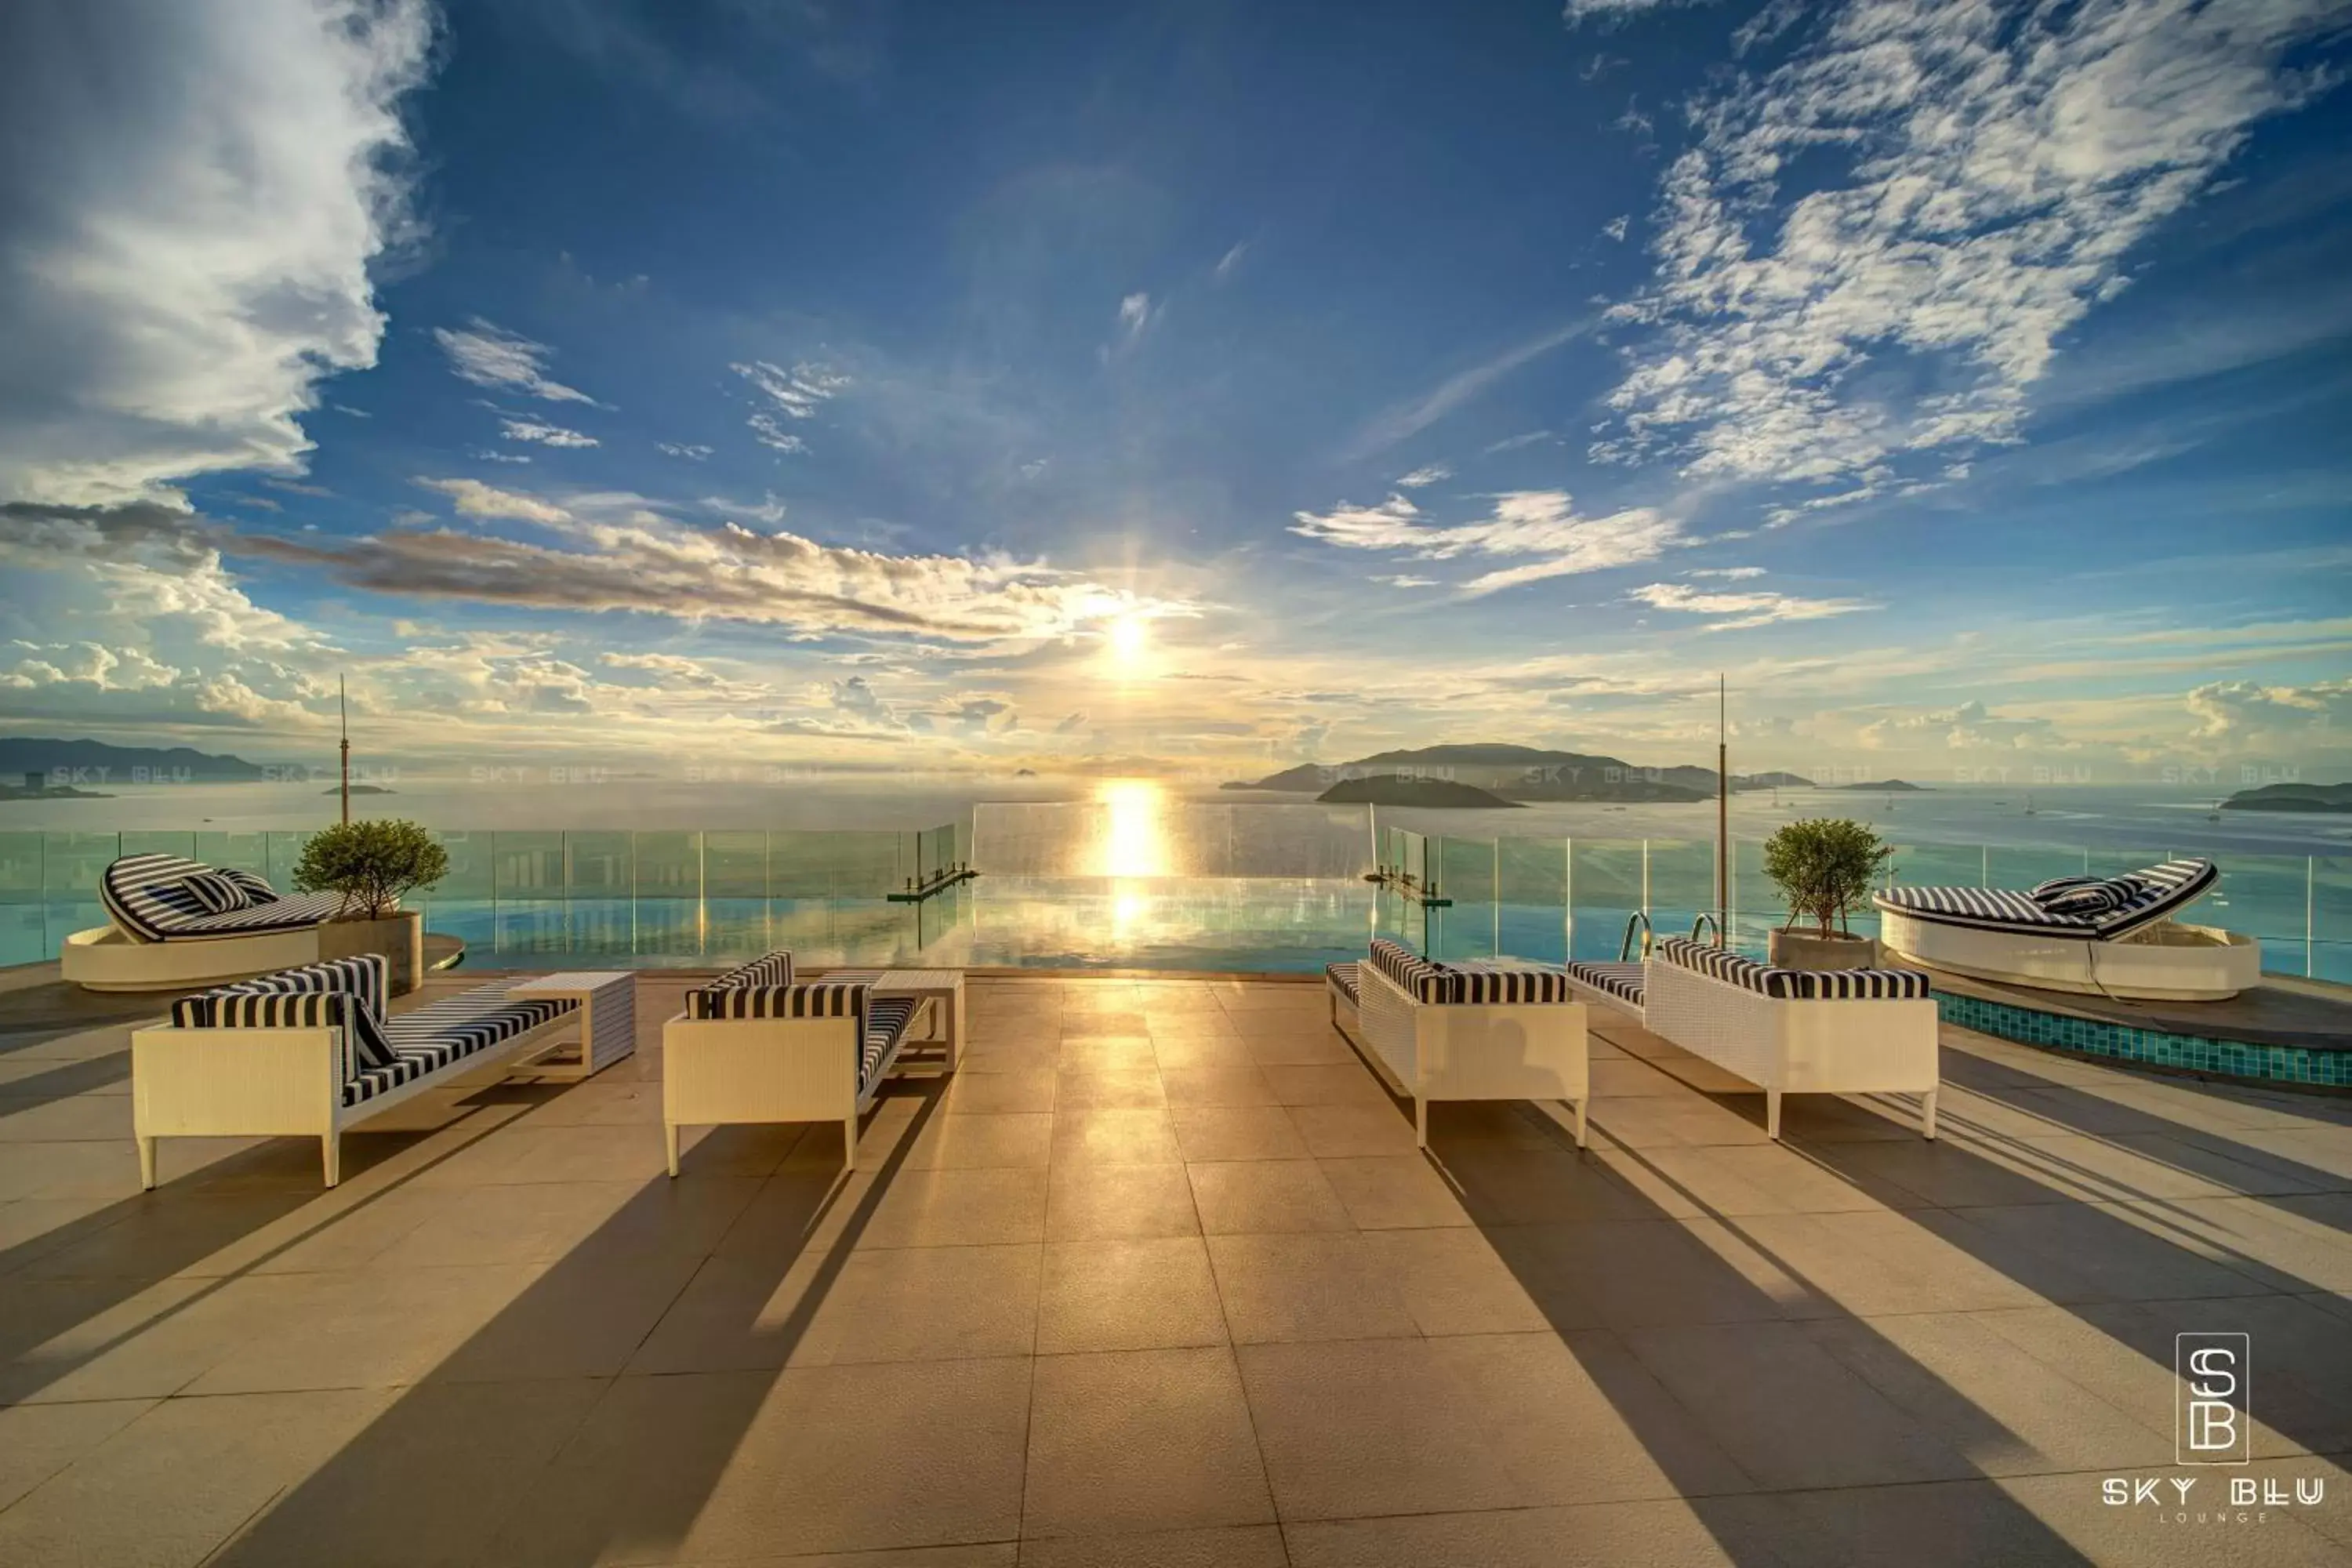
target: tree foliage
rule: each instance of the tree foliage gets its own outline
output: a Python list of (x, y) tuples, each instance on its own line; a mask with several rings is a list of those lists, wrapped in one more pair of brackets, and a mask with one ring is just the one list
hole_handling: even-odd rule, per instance
[(1849, 819), (1806, 819), (1785, 824), (1768, 839), (1764, 847), (1764, 873), (1780, 889), (1790, 911), (1783, 929), (1793, 928), (1800, 914), (1811, 918), (1823, 937), (1845, 928), (1847, 918), (1868, 896), (1895, 851), (1865, 826)]
[(448, 873), (448, 858), (445, 848), (416, 823), (400, 819), (374, 819), (339, 824), (317, 832), (308, 840), (293, 875), (294, 887), (301, 892), (337, 891), (343, 895), (342, 919), (379, 919), (394, 911), (402, 894), (434, 884)]

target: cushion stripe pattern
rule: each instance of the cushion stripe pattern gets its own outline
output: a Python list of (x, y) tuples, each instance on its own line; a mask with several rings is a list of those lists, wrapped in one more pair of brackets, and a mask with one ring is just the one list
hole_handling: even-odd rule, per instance
[(206, 870), (189, 875), (182, 884), (208, 914), (222, 914), (245, 907), (247, 900), (246, 891), (237, 882), (219, 871)]
[(1398, 943), (1385, 939), (1374, 939), (1369, 945), (1368, 963), (1418, 1002), (1433, 1004), (1451, 1003), (1459, 1000), (1462, 978), (1457, 972), (1428, 961)]
[(341, 911), (342, 896), (331, 892), (290, 899), (269, 899), (216, 911), (208, 908), (186, 884), (193, 876), (221, 876), (243, 888), (248, 900), (268, 883), (247, 872), (222, 872), (180, 857), (154, 854), (122, 857), (109, 866), (100, 881), (100, 898), (112, 921), (136, 940), (152, 942), (182, 937), (299, 929), (322, 922)]
[(908, 996), (889, 996), (872, 999), (867, 1007), (859, 1067), (858, 1082), (861, 1094), (873, 1085), (886, 1060), (903, 1040), (918, 1005), (918, 998)]
[[(2218, 882), (2220, 872), (2212, 861), (2193, 858), (2170, 861), (2105, 881), (2061, 879), (2063, 888), (2045, 883), (2032, 894), (2006, 889), (1949, 887), (1894, 888), (1874, 894), (1874, 904), (1884, 912), (1903, 914), (1940, 924), (2027, 934), (2049, 934), (2092, 940), (2114, 940), (2163, 919), (2203, 896)], [(2054, 906), (2062, 899), (2071, 900), (2093, 888), (2111, 890), (2112, 906), (2103, 910), (2061, 910)]]
[(851, 1017), (860, 1020), (861, 1034), (872, 987), (866, 983), (812, 982), (784, 986), (737, 986), (709, 992), (709, 1005), (719, 1010), (709, 1016), (723, 1019)]
[(752, 986), (782, 987), (793, 984), (793, 963), (791, 952), (782, 950), (770, 952), (724, 973), (706, 986), (690, 989), (685, 994), (688, 1017), (704, 1019), (740, 1016), (727, 1014), (714, 994), (730, 989)]
[(392, 1047), (393, 1059), (384, 1066), (364, 1066), (344, 1085), (343, 1104), (355, 1105), (404, 1084), (414, 1082), (577, 1009), (574, 998), (509, 997), (503, 984), (494, 984), (431, 1003), (387, 1019), (383, 1028)]
[(1465, 1004), (1559, 1004), (1573, 1000), (1566, 974), (1557, 971), (1467, 962), (1452, 967), (1460, 976), (1459, 1002)]
[(1809, 971), (1775, 968), (1720, 948), (1676, 937), (1660, 940), (1652, 950), (1653, 961), (1667, 963), (1730, 984), (1779, 999), (1918, 999), (1930, 995), (1930, 977), (1923, 972), (1905, 969), (1857, 969), (1839, 971)]
[[(173, 1006), (173, 1022), (179, 1027), (340, 1027), (347, 1029), (354, 1068), (379, 1068), (392, 1066), (394, 1051), (384, 1029), (383, 1016), (388, 991), (388, 963), (381, 954), (366, 953), (267, 974), (177, 1000)], [(351, 1007), (315, 1006), (284, 998), (341, 997), (351, 1000)]]
[(1643, 1005), (1645, 994), (1643, 965), (1638, 962), (1595, 962), (1571, 961), (1564, 965), (1565, 973), (1576, 981), (1637, 1007)]
[(244, 903), (248, 906), (274, 901), (280, 896), (268, 880), (257, 873), (236, 868), (221, 868), (220, 874), (236, 884), (245, 894)]
[(1328, 963), (1325, 970), (1328, 984), (1335, 987), (1351, 1002), (1358, 1001), (1360, 993), (1359, 964), (1355, 961)]

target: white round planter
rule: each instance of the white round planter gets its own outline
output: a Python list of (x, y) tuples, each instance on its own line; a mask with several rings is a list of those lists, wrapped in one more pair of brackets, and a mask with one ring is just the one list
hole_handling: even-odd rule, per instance
[(1876, 963), (1876, 944), (1870, 938), (1841, 935), (1824, 938), (1816, 932), (1775, 929), (1769, 933), (1769, 962), (1776, 968), (1819, 971), (1869, 968)]

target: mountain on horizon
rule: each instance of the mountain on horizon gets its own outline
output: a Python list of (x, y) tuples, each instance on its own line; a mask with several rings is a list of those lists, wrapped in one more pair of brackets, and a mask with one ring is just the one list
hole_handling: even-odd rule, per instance
[(0, 736), (0, 778), (37, 772), (53, 776), (62, 771), (70, 782), (132, 783), (135, 769), (170, 780), (194, 782), (252, 782), (270, 776), (268, 768), (233, 755), (217, 755), (186, 748), (123, 747), (91, 740)]
[[(1618, 758), (1499, 742), (1473, 742), (1382, 752), (1341, 764), (1304, 763), (1249, 783), (1233, 783), (1223, 787), (1321, 795), (1343, 781), (1384, 776), (1437, 778), (1471, 786), (1514, 802), (1606, 801), (1652, 803), (1694, 802), (1714, 797), (1718, 784), (1715, 769), (1685, 765), (1658, 768), (1640, 767)], [(1733, 792), (1774, 787), (1810, 787), (1811, 781), (1786, 771), (1732, 775)]]

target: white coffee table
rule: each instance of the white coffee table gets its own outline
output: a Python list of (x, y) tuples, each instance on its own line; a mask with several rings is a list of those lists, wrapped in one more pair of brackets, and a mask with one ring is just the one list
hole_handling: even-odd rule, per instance
[(907, 1044), (943, 1047), (945, 1070), (951, 1072), (957, 1068), (964, 1029), (963, 973), (959, 970), (892, 969), (880, 972), (872, 982), (876, 994), (913, 996), (932, 1004), (931, 1032), (919, 1039), (910, 1036)]
[(562, 972), (512, 984), (507, 988), (509, 994), (529, 997), (570, 997), (579, 1002), (582, 1028), (577, 1058), (563, 1056), (533, 1063), (533, 1069), (553, 1079), (581, 1080), (635, 1052), (635, 971), (610, 972)]

